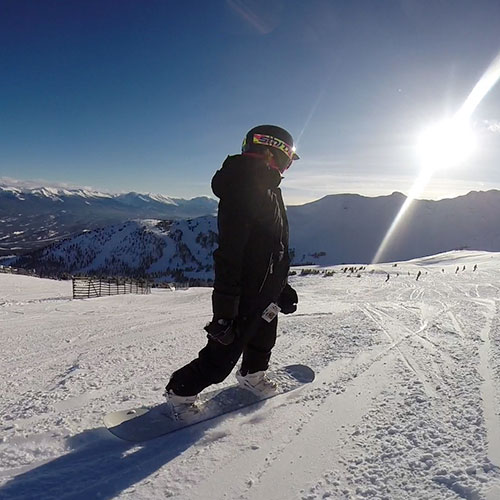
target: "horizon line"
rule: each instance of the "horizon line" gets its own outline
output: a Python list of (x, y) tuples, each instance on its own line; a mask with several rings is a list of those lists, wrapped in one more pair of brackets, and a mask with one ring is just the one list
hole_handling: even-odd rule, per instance
[[(132, 193), (137, 195), (158, 196), (166, 198), (175, 199), (192, 200), (198, 198), (207, 198), (216, 199), (215, 197), (203, 194), (190, 197), (177, 196), (150, 191), (123, 190), (115, 191), (95, 188), (91, 186), (84, 186), (70, 183), (58, 182), (52, 182), (40, 180), (20, 180), (8, 177), (0, 177), (0, 187), (17, 189), (21, 190), (50, 189), (73, 191), (86, 191), (106, 195), (123, 195)], [(367, 198), (375, 198), (388, 197), (396, 195), (400, 195), (406, 198), (409, 196), (403, 192), (397, 189), (387, 193), (372, 195), (359, 193), (348, 190), (326, 194), (318, 197), (312, 197), (307, 201), (300, 202), (296, 201), (286, 203), (286, 206), (299, 206), (317, 202), (327, 197), (334, 196), (357, 196)], [(448, 200), (462, 197), (474, 193), (485, 193), (493, 191), (500, 191), (500, 189), (494, 188), (486, 189), (471, 189), (466, 192), (459, 194), (440, 197), (427, 197), (417, 198), (421, 201), (437, 201)]]

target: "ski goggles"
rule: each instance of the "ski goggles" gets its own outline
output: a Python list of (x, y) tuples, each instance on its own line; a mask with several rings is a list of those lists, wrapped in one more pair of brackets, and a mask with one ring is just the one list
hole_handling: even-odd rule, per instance
[(252, 140), (253, 144), (258, 145), (266, 146), (278, 149), (285, 154), (289, 158), (289, 162), (285, 170), (291, 165), (292, 161), (299, 159), (299, 156), (296, 154), (294, 146), (291, 146), (282, 140), (272, 136), (263, 134), (253, 134), (253, 138)]

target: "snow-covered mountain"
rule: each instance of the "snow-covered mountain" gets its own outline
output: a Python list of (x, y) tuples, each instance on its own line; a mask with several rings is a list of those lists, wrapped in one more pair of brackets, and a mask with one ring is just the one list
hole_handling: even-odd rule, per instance
[[(111, 275), (147, 276), (160, 279), (185, 276), (194, 279), (206, 280), (212, 277), (212, 253), (216, 244), (216, 224), (215, 215), (199, 218), (169, 222), (157, 220), (136, 221), (111, 225), (56, 243), (16, 261), (14, 265), (36, 270), (43, 273), (97, 273)], [(370, 263), (406, 198), (400, 192), (391, 195), (372, 198), (355, 195), (333, 195), (305, 205), (288, 207), (291, 239), (290, 244), (295, 264), (334, 265), (344, 263)], [(438, 201), (416, 200), (395, 233), (383, 257), (384, 261), (405, 260), (457, 249), (500, 251), (500, 191), (472, 192), (457, 198)], [(128, 201), (136, 203), (139, 198), (127, 196)]]
[(42, 275), (80, 274), (112, 276), (145, 277), (159, 281), (186, 280), (184, 279), (209, 281), (213, 276), (212, 265), (212, 256), (217, 240), (215, 216), (206, 216), (194, 219), (172, 221), (146, 220), (131, 221), (85, 232), (77, 236), (54, 243), (45, 248), (19, 258), (13, 263), (18, 267), (35, 270)]
[(0, 183), (0, 255), (21, 254), (43, 247), (50, 243), (84, 231), (139, 218), (174, 219), (196, 217), (215, 213), (218, 201), (207, 197), (200, 197), (189, 200), (167, 197), (160, 195), (135, 193), (119, 194), (112, 194), (82, 189), (69, 189), (46, 187), (28, 187), (18, 186), (14, 187)]
[[(291, 246), (295, 248), (295, 263), (308, 262), (329, 265), (341, 263), (370, 263), (406, 199), (403, 194), (396, 192), (390, 195), (371, 198), (353, 194), (331, 195), (309, 204), (287, 207), (290, 224)], [(436, 201), (415, 200), (399, 225), (383, 257), (384, 261), (406, 260), (456, 249), (469, 249), (493, 251), (500, 251), (500, 191), (493, 190), (485, 192), (471, 192), (464, 196)]]

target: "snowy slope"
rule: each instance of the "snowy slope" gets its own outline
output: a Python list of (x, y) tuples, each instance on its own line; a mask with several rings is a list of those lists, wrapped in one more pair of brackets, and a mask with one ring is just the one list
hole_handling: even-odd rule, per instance
[(315, 381), (304, 389), (229, 416), (137, 446), (120, 441), (101, 427), (105, 411), (162, 401), (162, 390), (171, 372), (196, 354), (205, 343), (202, 327), (210, 317), (210, 289), (194, 288), (181, 292), (154, 291), (150, 296), (121, 296), (72, 302), (69, 283), (0, 274), (0, 499), (78, 499), (101, 498), (142, 499), (359, 499), (500, 499), (500, 396), (500, 253), (454, 252), (408, 262), (370, 266), (354, 273), (331, 268), (336, 273), (291, 277), (301, 299), (297, 314), (280, 318), (279, 336), (272, 360), (274, 366), (298, 362), (309, 364), (318, 373)]

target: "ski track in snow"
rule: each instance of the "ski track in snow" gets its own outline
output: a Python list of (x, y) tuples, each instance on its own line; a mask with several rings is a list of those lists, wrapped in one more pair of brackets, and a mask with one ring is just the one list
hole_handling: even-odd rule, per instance
[[(107, 411), (159, 402), (170, 373), (193, 357), (205, 343), (202, 327), (211, 317), (209, 288), (172, 292), (154, 290), (152, 296), (122, 296), (76, 301), (68, 299), (70, 284), (20, 276), (0, 275), (0, 499), (83, 499), (93, 498), (264, 499), (500, 499), (500, 287), (500, 254), (457, 252), (430, 261), (398, 263), (396, 272), (391, 264), (372, 266), (377, 272), (362, 271), (360, 279), (337, 271), (331, 278), (316, 275), (290, 278), (301, 299), (298, 313), (280, 318), (279, 335), (272, 362), (275, 366), (302, 362), (317, 371), (315, 381), (299, 390), (198, 426), (136, 446), (119, 440), (102, 427), (102, 417)], [(479, 264), (479, 270), (454, 273), (456, 266)], [(423, 270), (419, 282), (415, 280), (416, 271)]]

